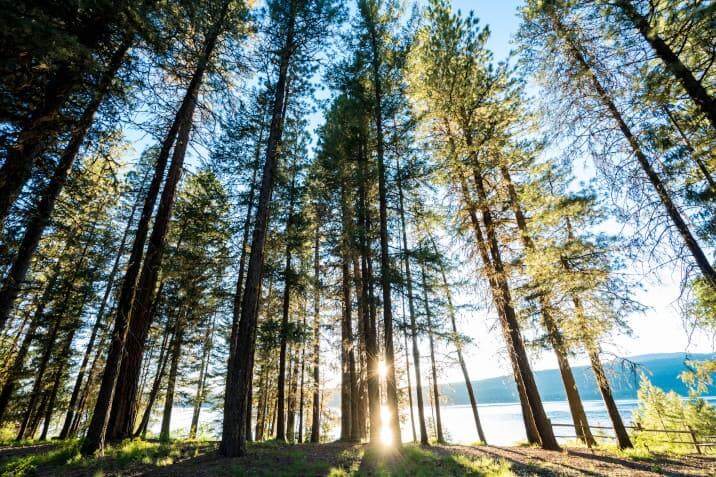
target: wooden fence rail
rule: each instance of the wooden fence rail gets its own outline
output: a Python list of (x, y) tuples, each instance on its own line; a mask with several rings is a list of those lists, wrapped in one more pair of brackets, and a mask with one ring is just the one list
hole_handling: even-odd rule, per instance
[[(646, 432), (672, 434), (684, 434), (689, 435), (691, 439), (687, 441), (681, 440), (664, 440), (654, 441), (659, 443), (680, 444), (684, 444), (693, 445), (698, 453), (702, 454), (702, 448), (716, 447), (716, 436), (699, 436), (696, 432), (691, 429), (686, 430), (650, 429), (643, 428), (638, 425), (635, 426), (629, 425), (623, 427), (640, 432)], [(565, 423), (551, 423), (552, 427), (561, 427), (574, 428), (575, 424)], [(608, 430), (613, 431), (612, 427), (607, 426), (589, 425), (590, 429)], [(617, 439), (614, 435), (594, 435), (594, 439)], [(574, 435), (555, 435), (555, 437), (562, 438), (577, 438), (576, 431)], [(591, 448), (591, 443), (587, 446)]]

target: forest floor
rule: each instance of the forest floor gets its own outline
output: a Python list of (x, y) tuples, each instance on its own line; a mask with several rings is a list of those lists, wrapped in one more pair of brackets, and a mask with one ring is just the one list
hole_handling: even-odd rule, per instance
[(247, 456), (233, 459), (222, 458), (216, 455), (216, 442), (176, 441), (169, 444), (137, 440), (126, 442), (107, 450), (104, 456), (89, 459), (79, 456), (77, 442), (71, 442), (0, 447), (0, 475), (5, 476), (143, 476), (257, 476), (327, 476), (331, 477), (352, 476), (487, 476), (491, 477), (514, 476), (606, 476), (610, 477), (667, 475), (672, 476), (716, 476), (716, 456), (637, 453), (626, 455), (607, 450), (565, 449), (561, 452), (552, 452), (530, 447), (514, 447), (439, 445), (427, 447), (406, 444), (400, 452), (346, 443), (287, 445), (270, 442), (251, 445)]

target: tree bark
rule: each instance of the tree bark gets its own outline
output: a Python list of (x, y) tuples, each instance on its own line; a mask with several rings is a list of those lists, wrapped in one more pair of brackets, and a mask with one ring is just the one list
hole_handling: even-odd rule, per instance
[(240, 312), (239, 327), (232, 335), (229, 342), (237, 352), (235, 357), (229, 356), (225, 397), (222, 437), (219, 454), (229, 457), (245, 455), (246, 450), (247, 390), (252, 376), (251, 359), (253, 352), (250, 346), (256, 333), (257, 309), (263, 265), (264, 252), (270, 208), (270, 204), (278, 155), (278, 148), (282, 135), (288, 71), (294, 48), (294, 31), (296, 19), (295, 5), (291, 1), (284, 45), (280, 53), (278, 77), (275, 87), (274, 101), (262, 179), (252, 238), (250, 255)]

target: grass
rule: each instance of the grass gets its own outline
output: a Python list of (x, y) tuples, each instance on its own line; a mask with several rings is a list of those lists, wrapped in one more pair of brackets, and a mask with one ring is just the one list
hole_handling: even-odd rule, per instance
[[(430, 477), (438, 475), (445, 476), (469, 476), (502, 477), (513, 475), (508, 464), (504, 462), (485, 457), (471, 457), (460, 454), (445, 453), (413, 445), (404, 447), (399, 453), (378, 449), (369, 449), (365, 456), (364, 465), (378, 476), (385, 477)], [(360, 470), (357, 475), (362, 475)]]
[(124, 441), (118, 444), (107, 448), (103, 456), (91, 457), (85, 457), (80, 454), (80, 442), (75, 440), (57, 443), (58, 447), (45, 452), (34, 453), (11, 458), (0, 466), (0, 476), (22, 476), (34, 473), (37, 469), (50, 469), (60, 467), (64, 469), (89, 472), (94, 471), (94, 475), (102, 475), (105, 470), (110, 471), (122, 470), (126, 468), (147, 467), (157, 468), (173, 464), (187, 450), (195, 454), (200, 450), (202, 446), (195, 444), (187, 447), (183, 441), (164, 443), (135, 439)]

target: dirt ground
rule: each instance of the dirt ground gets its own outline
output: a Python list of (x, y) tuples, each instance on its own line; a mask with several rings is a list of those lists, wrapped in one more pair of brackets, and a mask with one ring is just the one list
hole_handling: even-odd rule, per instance
[(484, 456), (507, 460), (511, 465), (512, 472), (520, 476), (589, 476), (622, 477), (631, 476), (640, 477), (664, 475), (677, 477), (684, 476), (716, 476), (716, 458), (698, 455), (656, 456), (648, 460), (639, 460), (620, 458), (606, 452), (597, 450), (591, 452), (585, 449), (565, 449), (561, 452), (547, 451), (537, 448), (483, 446), (479, 447), (457, 446), (442, 446), (441, 451), (466, 454), (473, 456)]

